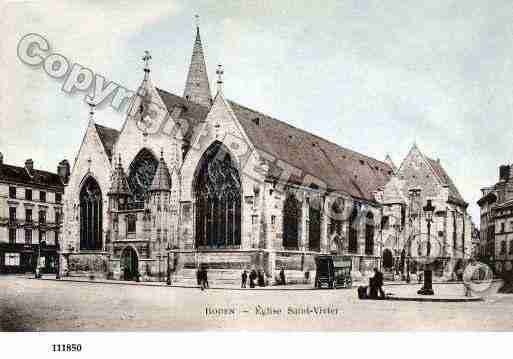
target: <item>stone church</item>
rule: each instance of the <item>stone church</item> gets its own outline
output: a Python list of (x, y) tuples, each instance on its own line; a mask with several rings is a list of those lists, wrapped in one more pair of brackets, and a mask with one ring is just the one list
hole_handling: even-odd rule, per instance
[(190, 66), (182, 97), (154, 86), (150, 75), (149, 56), (146, 52), (143, 79), (120, 130), (104, 127), (94, 122), (94, 110), (91, 106), (89, 123), (65, 189), (64, 206), (63, 243), (61, 247), (61, 269), (69, 274), (154, 281), (164, 281), (168, 276), (175, 282), (194, 280), (198, 266), (207, 266), (210, 281), (227, 282), (239, 281), (241, 270), (258, 270), (263, 272), (268, 283), (274, 284), (283, 268), (290, 283), (312, 279), (315, 275), (315, 256), (321, 254), (343, 254), (352, 257), (353, 275), (357, 277), (379, 266), (383, 245), (384, 198), (389, 200), (388, 206), (393, 212), (395, 203), (384, 189), (392, 179), (401, 176), (390, 162), (383, 162), (342, 147), (276, 119), (224, 98), (222, 87), (223, 69), (218, 67), (217, 93), (212, 98), (199, 28), (197, 27)]

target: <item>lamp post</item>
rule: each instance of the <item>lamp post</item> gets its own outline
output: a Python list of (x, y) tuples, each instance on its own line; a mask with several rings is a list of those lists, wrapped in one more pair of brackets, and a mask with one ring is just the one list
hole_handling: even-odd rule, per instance
[(427, 227), (428, 231), (427, 247), (426, 256), (426, 262), (424, 266), (424, 283), (422, 288), (418, 292), (418, 294), (427, 295), (434, 295), (434, 292), (432, 288), (432, 270), (430, 269), (430, 265), (427, 261), (429, 260), (431, 248), (430, 238), (431, 232), (431, 224), (433, 220), (433, 215), (435, 208), (432, 204), (432, 200), (428, 199), (426, 205), (422, 208), (426, 216)]
[(171, 285), (171, 278), (170, 263), (170, 252), (171, 248), (170, 243), (168, 243), (167, 248), (167, 279), (166, 283), (167, 285)]

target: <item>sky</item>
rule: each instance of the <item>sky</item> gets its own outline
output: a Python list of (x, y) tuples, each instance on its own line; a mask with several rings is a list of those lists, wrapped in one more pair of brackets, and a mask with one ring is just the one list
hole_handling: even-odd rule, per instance
[[(17, 57), (17, 43), (27, 33), (41, 34), (50, 42), (51, 52), (58, 53), (130, 89), (136, 90), (143, 77), (141, 57), (146, 49), (152, 53), (151, 72), (155, 86), (182, 95), (194, 39), (194, 15), (199, 13), (201, 32), (212, 89), (215, 89), (215, 71), (218, 63), (224, 64), (224, 97), (275, 117), (346, 147), (381, 160), (389, 154), (398, 166), (414, 142), (428, 156), (439, 159), (469, 204), (469, 211), (478, 225), (480, 189), (498, 181), (498, 165), (512, 162), (513, 152), (511, 127), (513, 70), (513, 29), (511, 1), (490, 0), (446, 1), (383, 1), (363, 0), (341, 1), (160, 1), (10, 1), (2, 7), (0, 54), (0, 147), (5, 163), (23, 165), (26, 158), (33, 158), (36, 168), (55, 171), (60, 160), (67, 158), (73, 163), (89, 120), (83, 93), (67, 94), (61, 90), (62, 81), (49, 77), (42, 69), (28, 66)], [(95, 117), (97, 123), (120, 129), (125, 114), (106, 107), (98, 109)]]

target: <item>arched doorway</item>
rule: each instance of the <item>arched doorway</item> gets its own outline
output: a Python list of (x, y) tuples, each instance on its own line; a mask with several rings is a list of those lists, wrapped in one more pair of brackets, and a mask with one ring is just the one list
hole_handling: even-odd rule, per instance
[(133, 247), (127, 247), (123, 249), (121, 256), (120, 266), (122, 278), (124, 280), (136, 280), (138, 273), (138, 257), (136, 252)]
[(386, 248), (383, 252), (383, 259), (382, 257), (383, 262), (383, 266), (386, 270), (390, 270), (393, 267), (394, 263), (394, 259), (392, 251), (390, 249)]
[(102, 223), (102, 195), (101, 190), (96, 180), (92, 177), (88, 177), (83, 184), (79, 195), (80, 207), (80, 250), (102, 250), (102, 234), (103, 230)]
[(196, 234), (195, 239), (196, 247), (206, 247), (215, 248), (231, 246), (240, 246), (241, 240), (241, 201), (242, 193), (239, 172), (226, 147), (221, 142), (214, 142), (205, 152), (200, 161), (195, 175), (194, 192), (196, 200), (196, 211), (195, 222)]

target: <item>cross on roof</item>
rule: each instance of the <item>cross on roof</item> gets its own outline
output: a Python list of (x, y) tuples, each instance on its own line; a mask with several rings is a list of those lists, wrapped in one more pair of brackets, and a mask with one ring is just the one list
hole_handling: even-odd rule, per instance
[(218, 88), (218, 92), (222, 90), (223, 78), (224, 71), (222, 66), (220, 63), (217, 68), (216, 73), (218, 76), (217, 84)]
[(144, 51), (145, 55), (142, 58), (142, 59), (145, 63), (145, 69), (149, 69), (149, 62), (152, 58), (150, 52), (147, 50)]

